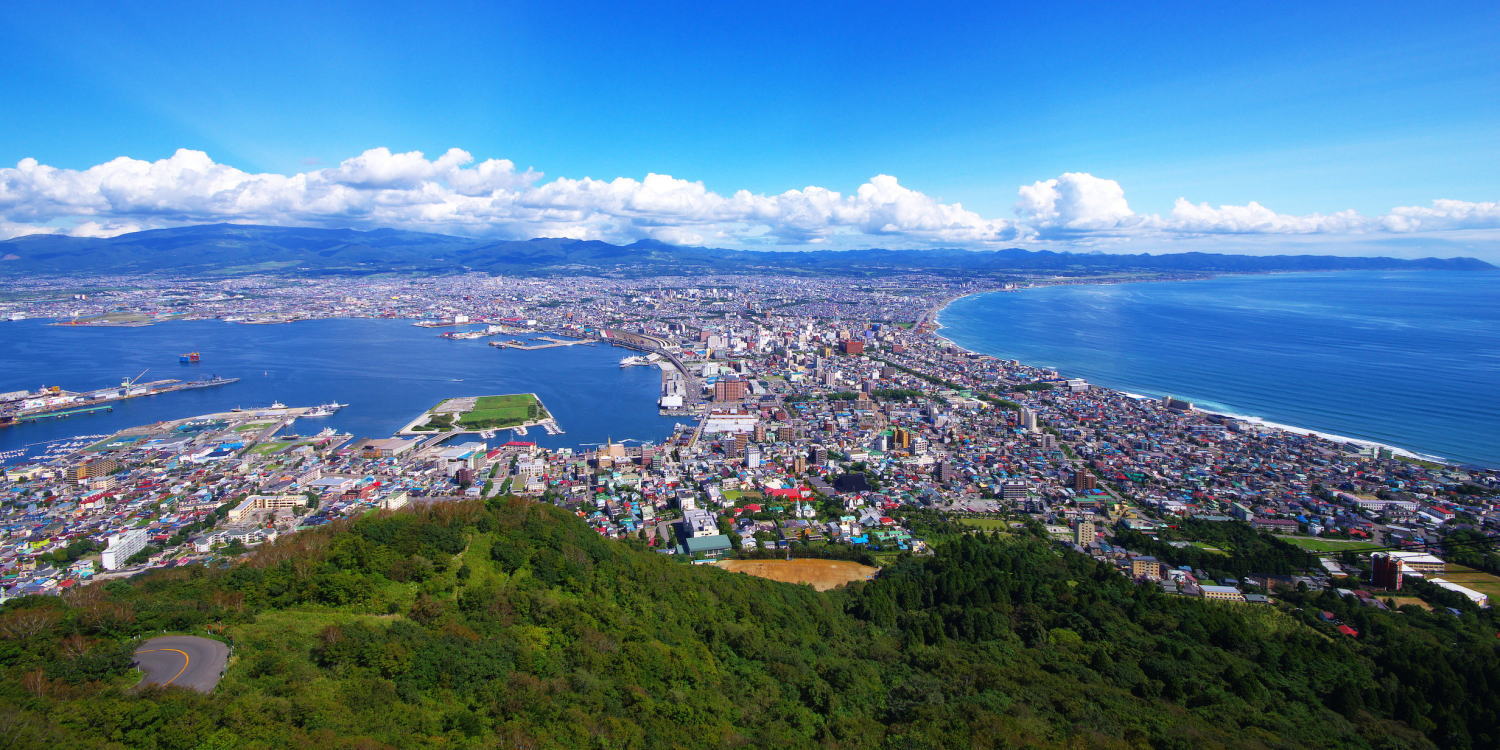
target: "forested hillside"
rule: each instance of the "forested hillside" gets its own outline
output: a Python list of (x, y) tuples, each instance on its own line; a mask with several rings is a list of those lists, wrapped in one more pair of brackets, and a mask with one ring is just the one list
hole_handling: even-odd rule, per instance
[[(0, 611), (0, 747), (279, 748), (993, 747), (1495, 747), (1500, 674), (1495, 625), (1488, 613), (1379, 612), (1292, 593), (1302, 611), (1169, 598), (1036, 537), (984, 537), (936, 527), (937, 556), (903, 560), (872, 582), (828, 594), (687, 564), (597, 536), (576, 518), (547, 505), (512, 499), (436, 506), (285, 537), (241, 564), (223, 569), (181, 568), (86, 588), (63, 597), (16, 600)], [(234, 644), (234, 660), (214, 695), (172, 689), (133, 693), (129, 654), (135, 639), (164, 631), (212, 634)], [(1327, 607), (1363, 627), (1360, 639), (1342, 637), (1311, 614)]]

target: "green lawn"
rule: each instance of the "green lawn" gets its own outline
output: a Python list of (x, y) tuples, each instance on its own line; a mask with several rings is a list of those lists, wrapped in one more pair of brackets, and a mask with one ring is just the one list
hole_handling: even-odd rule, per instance
[(263, 430), (274, 425), (274, 422), (253, 422), (238, 425), (233, 428), (233, 432), (245, 432)]
[(1229, 556), (1229, 553), (1222, 549), (1200, 541), (1192, 541), (1190, 544), (1206, 551), (1226, 556)]
[(1282, 536), (1278, 535), (1277, 538), (1307, 550), (1318, 552), (1334, 552), (1348, 550), (1373, 549), (1379, 546), (1370, 541), (1356, 540), (1329, 539), (1310, 537)]
[(547, 416), (539, 401), (532, 394), (514, 394), (508, 395), (479, 397), (476, 401), (474, 409), (462, 415), (459, 419), (459, 423), (467, 427), (497, 428), (517, 425), (543, 418)]
[(1010, 531), (1010, 525), (1011, 521), (1005, 519), (987, 518), (959, 518), (959, 523), (987, 531)]
[(271, 441), (258, 444), (249, 449), (249, 453), (257, 455), (270, 455), (285, 450), (289, 450), (296, 447), (313, 444), (311, 441)]

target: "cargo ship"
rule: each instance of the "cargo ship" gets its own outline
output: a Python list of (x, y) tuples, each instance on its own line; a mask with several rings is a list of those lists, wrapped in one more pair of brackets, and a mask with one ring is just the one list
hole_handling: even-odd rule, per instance
[(180, 355), (179, 360), (181, 364), (195, 364), (200, 362), (200, 352), (191, 352)]
[(9, 426), (47, 416), (69, 416), (107, 410), (95, 407), (130, 398), (158, 395), (177, 391), (219, 386), (237, 382), (239, 378), (223, 378), (215, 376), (199, 380), (187, 381), (168, 379), (141, 383), (145, 370), (134, 378), (122, 380), (119, 386), (80, 392), (65, 391), (58, 386), (44, 386), (34, 391), (18, 391), (0, 394), (0, 427)]

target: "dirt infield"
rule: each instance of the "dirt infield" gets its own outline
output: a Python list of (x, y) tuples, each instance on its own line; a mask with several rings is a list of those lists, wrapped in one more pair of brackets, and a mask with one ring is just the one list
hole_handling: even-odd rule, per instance
[(715, 564), (727, 570), (783, 582), (811, 584), (817, 591), (826, 591), (859, 580), (870, 580), (879, 569), (849, 561), (814, 559), (793, 559), (789, 560), (723, 560)]

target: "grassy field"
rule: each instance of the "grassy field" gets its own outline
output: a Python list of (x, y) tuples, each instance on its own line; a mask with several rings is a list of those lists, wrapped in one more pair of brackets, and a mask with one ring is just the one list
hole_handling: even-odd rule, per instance
[(1500, 600), (1500, 578), (1492, 574), (1459, 565), (1449, 564), (1446, 572), (1433, 575), (1466, 587), (1487, 595), (1493, 601)]
[(1311, 537), (1283, 536), (1278, 535), (1277, 538), (1307, 550), (1318, 552), (1334, 552), (1347, 550), (1374, 549), (1379, 546), (1375, 543), (1363, 540), (1352, 540), (1330, 539)]
[(275, 424), (274, 422), (253, 422), (237, 425), (232, 430), (236, 432), (246, 432), (263, 430)]
[(1394, 596), (1390, 597), (1379, 597), (1383, 599), (1387, 598), (1391, 599), (1394, 604), (1398, 607), (1408, 605), (1415, 605), (1428, 610), (1433, 610), (1432, 606), (1418, 597), (1406, 596)]
[(1010, 525), (1011, 521), (1005, 519), (985, 518), (958, 518), (959, 522), (965, 525), (980, 529), (987, 531), (1010, 531)]
[(530, 394), (512, 394), (508, 395), (478, 397), (473, 409), (459, 417), (459, 423), (464, 426), (496, 428), (517, 425), (547, 417), (546, 413), (537, 398)]
[(869, 580), (879, 569), (850, 561), (804, 558), (788, 560), (724, 560), (715, 564), (724, 569), (778, 581), (812, 585), (817, 591), (826, 591), (859, 580)]
[(1225, 556), (1229, 556), (1229, 552), (1201, 541), (1193, 541), (1189, 543), (1193, 546), (1209, 552)]
[(272, 441), (260, 443), (250, 448), (249, 453), (256, 455), (270, 455), (285, 450), (289, 450), (296, 447), (313, 444), (312, 441)]

